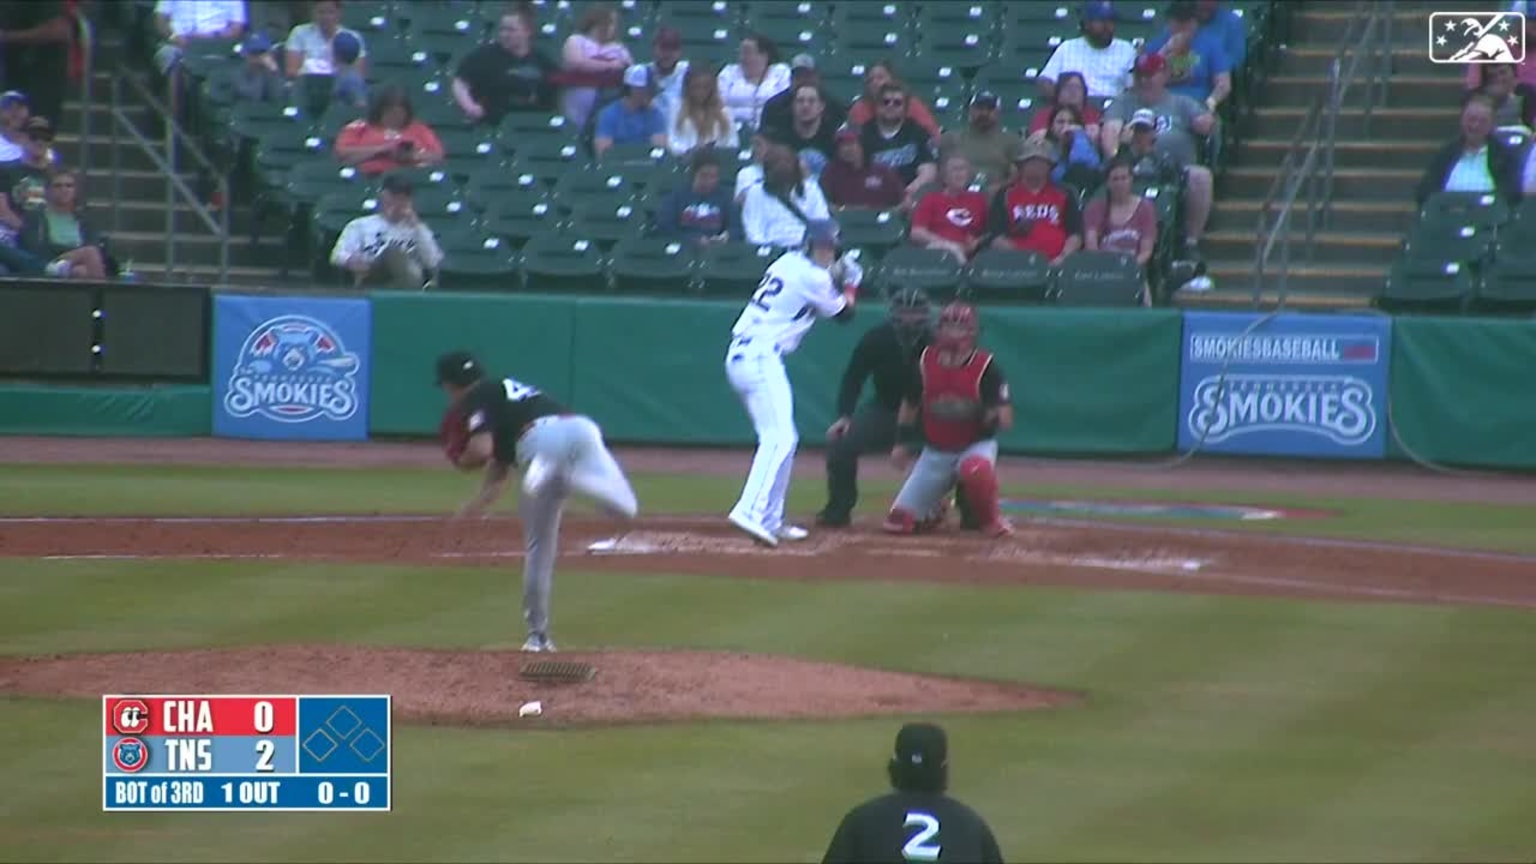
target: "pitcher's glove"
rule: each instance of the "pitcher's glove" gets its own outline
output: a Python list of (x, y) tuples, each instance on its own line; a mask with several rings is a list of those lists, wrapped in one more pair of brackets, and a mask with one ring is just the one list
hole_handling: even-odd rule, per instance
[(456, 406), (450, 406), (445, 412), (440, 422), (439, 431), (439, 439), (446, 457), (452, 464), (457, 465), (466, 448), (470, 437), (467, 428), (467, 418), (462, 410)]

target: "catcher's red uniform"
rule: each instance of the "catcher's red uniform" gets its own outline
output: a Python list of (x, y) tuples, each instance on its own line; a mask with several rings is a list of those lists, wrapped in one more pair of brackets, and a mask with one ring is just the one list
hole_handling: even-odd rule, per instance
[(921, 375), (921, 412), (924, 435), (928, 445), (943, 451), (958, 452), (979, 441), (993, 437), (982, 421), (985, 408), (1003, 402), (1000, 394), (1001, 378), (993, 369), (993, 354), (977, 348), (965, 363), (957, 366), (944, 365), (939, 360), (939, 352), (930, 347), (921, 354), (919, 366)]

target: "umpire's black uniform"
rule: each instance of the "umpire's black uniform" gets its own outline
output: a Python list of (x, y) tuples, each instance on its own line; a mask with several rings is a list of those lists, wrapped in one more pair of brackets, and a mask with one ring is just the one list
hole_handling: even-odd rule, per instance
[(862, 803), (848, 812), (839, 825), (823, 858), (823, 864), (905, 864), (909, 862), (965, 862), (969, 864), (1001, 864), (1003, 859), (995, 837), (984, 819), (971, 808), (945, 794), (947, 783), (947, 741), (942, 728), (928, 724), (908, 724), (897, 735), (894, 755), (888, 766), (893, 792)]

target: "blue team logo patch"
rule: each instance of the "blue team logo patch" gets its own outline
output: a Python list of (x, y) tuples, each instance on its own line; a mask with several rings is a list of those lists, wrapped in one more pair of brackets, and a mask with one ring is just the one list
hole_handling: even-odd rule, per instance
[(135, 773), (141, 771), (149, 762), (149, 751), (147, 747), (140, 739), (130, 737), (120, 739), (113, 745), (112, 758), (115, 766), (120, 770), (127, 773)]
[(302, 315), (284, 315), (255, 326), (241, 347), (230, 380), (223, 407), (234, 417), (262, 416), (282, 423), (301, 423), (323, 418), (337, 421), (349, 419), (356, 413), (359, 403), (355, 378), (361, 366), (357, 354), (347, 351), (338, 334), (321, 321)]

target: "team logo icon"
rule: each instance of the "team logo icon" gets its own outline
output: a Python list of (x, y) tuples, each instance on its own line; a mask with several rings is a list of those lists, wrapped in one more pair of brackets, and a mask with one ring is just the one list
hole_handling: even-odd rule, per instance
[(361, 370), (358, 355), (347, 350), (337, 333), (321, 321), (302, 315), (283, 315), (255, 326), (243, 344), (230, 379), (223, 406), (234, 417), (262, 416), (283, 423), (301, 423), (323, 418), (338, 421), (353, 417), (358, 407), (356, 374)]
[(1525, 18), (1522, 12), (1432, 12), (1429, 18), (1429, 55), (1432, 62), (1442, 64), (1487, 64), (1520, 63), (1525, 59)]
[(137, 699), (118, 700), (112, 711), (111, 726), (120, 735), (138, 735), (146, 733), (150, 727), (150, 709), (145, 701)]
[(126, 773), (137, 773), (147, 766), (149, 759), (149, 749), (142, 740), (132, 737), (120, 738), (113, 746), (112, 753), (113, 764), (120, 770)]

